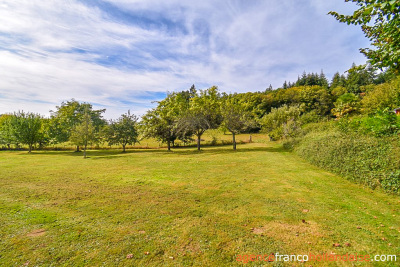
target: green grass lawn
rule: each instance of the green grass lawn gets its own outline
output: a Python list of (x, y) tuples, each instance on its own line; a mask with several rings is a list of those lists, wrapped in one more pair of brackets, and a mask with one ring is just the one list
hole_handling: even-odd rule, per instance
[[(400, 198), (368, 189), (310, 165), (293, 154), (283, 150), (279, 144), (264, 142), (238, 145), (238, 151), (232, 151), (230, 146), (205, 148), (199, 153), (193, 148), (183, 148), (168, 152), (163, 149), (131, 150), (124, 154), (117, 150), (88, 151), (89, 159), (83, 160), (82, 154), (68, 151), (0, 152), (0, 266), (150, 266), (235, 266), (237, 255), (278, 253), (283, 254), (333, 253), (340, 254), (397, 254), (397, 262), (376, 266), (397, 266), (400, 261)], [(300, 263), (258, 263), (247, 263), (252, 266), (292, 266)], [(305, 266), (327, 266), (308, 262)], [(349, 262), (331, 266), (350, 266)], [(361, 266), (369, 266), (373, 264), (355, 264)]]

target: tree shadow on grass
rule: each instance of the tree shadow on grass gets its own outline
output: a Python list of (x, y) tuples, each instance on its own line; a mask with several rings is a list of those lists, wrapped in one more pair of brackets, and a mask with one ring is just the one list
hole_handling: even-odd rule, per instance
[[(164, 155), (168, 156), (169, 155), (179, 156), (180, 155), (184, 156), (193, 155), (203, 155), (234, 154), (232, 153), (241, 154), (257, 152), (276, 153), (288, 152), (282, 146), (272, 147), (262, 147), (238, 148), (237, 150), (233, 150), (230, 146), (210, 146), (204, 147), (199, 151), (195, 148), (189, 147), (183, 147), (173, 148), (170, 152), (166, 149), (162, 148), (158, 149), (129, 149), (124, 152), (121, 150), (110, 149), (98, 150), (87, 150), (87, 160), (106, 159), (110, 159), (132, 155), (149, 154)], [(21, 153), (20, 155), (32, 156), (49, 155), (73, 157), (83, 157), (83, 152), (67, 151), (35, 151), (29, 154)]]

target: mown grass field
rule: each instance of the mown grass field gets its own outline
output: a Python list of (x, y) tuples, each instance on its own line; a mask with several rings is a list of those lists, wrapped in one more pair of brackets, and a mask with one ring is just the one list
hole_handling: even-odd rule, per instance
[[(357, 266), (397, 266), (400, 261), (400, 198), (362, 187), (308, 164), (292, 153), (284, 151), (279, 144), (266, 142), (239, 145), (236, 152), (229, 147), (206, 147), (199, 153), (193, 148), (180, 148), (168, 153), (165, 149), (130, 150), (127, 154), (114, 150), (89, 151), (87, 160), (82, 159), (82, 154), (69, 151), (36, 151), (30, 154), (24, 151), (0, 151), (0, 266), (96, 266), (237, 266), (237, 255), (278, 253), (283, 254), (333, 253), (342, 254), (394, 254), (398, 256), (397, 263), (353, 263)], [(258, 263), (247, 263), (252, 266), (297, 266), (301, 263)], [(351, 266), (350, 263), (331, 263), (331, 266)], [(327, 264), (308, 263), (303, 266), (327, 266)]]

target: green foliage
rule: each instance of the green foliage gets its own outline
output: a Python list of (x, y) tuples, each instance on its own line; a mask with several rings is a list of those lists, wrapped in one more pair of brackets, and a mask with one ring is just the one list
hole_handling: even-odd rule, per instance
[(400, 133), (400, 117), (395, 115), (392, 111), (386, 109), (382, 111), (378, 111), (375, 115), (364, 118), (361, 122), (361, 126), (364, 132), (370, 133), (378, 137), (385, 136), (389, 136), (396, 135)]
[(400, 116), (398, 116), (392, 111), (386, 108), (387, 109), (377, 111), (376, 113), (366, 116), (357, 117), (350, 119), (343, 119), (338, 121), (339, 130), (340, 129), (344, 132), (350, 132), (359, 133), (360, 136), (365, 135), (369, 135), (377, 137), (392, 136), (397, 136), (400, 132)]
[(89, 114), (93, 125), (96, 131), (98, 131), (108, 123), (102, 118), (102, 113), (104, 113), (105, 109), (98, 110), (94, 110), (91, 104), (87, 103), (80, 103), (72, 98), (72, 100), (61, 103), (61, 106), (56, 106), (56, 111), (52, 111), (50, 120), (49, 124), (49, 136), (52, 143), (60, 143), (69, 141), (72, 129), (82, 122), (85, 112)]
[(354, 113), (358, 111), (360, 105), (358, 96), (357, 96), (352, 93), (345, 93), (338, 98), (334, 104), (335, 108), (333, 109), (332, 110), (332, 114), (338, 118), (341, 118), (350, 114)]
[(178, 139), (184, 142), (187, 142), (191, 140), (192, 132), (188, 131), (183, 131), (179, 132), (177, 129), (177, 124), (179, 117), (183, 115), (189, 107), (189, 102), (197, 93), (194, 86), (188, 91), (184, 91), (177, 93), (168, 94), (164, 100), (159, 101), (157, 107), (147, 112), (142, 118), (140, 125), (140, 129), (143, 137), (149, 137), (154, 138), (163, 143), (168, 143), (168, 150), (170, 150), (171, 142), (174, 144), (175, 140)]
[(176, 130), (181, 134), (193, 133), (197, 138), (197, 147), (199, 151), (200, 149), (201, 137), (206, 130), (210, 129), (214, 129), (218, 128), (222, 120), (222, 117), (220, 111), (220, 102), (221, 96), (216, 85), (206, 90), (201, 90), (197, 93), (190, 99), (188, 109), (181, 115), (177, 121)]
[(79, 147), (80, 146), (84, 146), (84, 158), (86, 158), (86, 151), (88, 143), (97, 141), (96, 130), (95, 126), (94, 128), (93, 122), (89, 114), (86, 110), (80, 123), (74, 127), (71, 133), (70, 140), (73, 144)]
[(235, 102), (242, 106), (245, 111), (251, 114), (251, 116), (257, 118), (261, 118), (266, 112), (270, 112), (266, 108), (263, 103), (263, 98), (267, 95), (273, 92), (272, 90), (266, 90), (266, 92), (262, 93), (256, 92), (238, 93), (234, 93), (229, 95), (230, 97), (235, 99)]
[(299, 119), (300, 125), (306, 125), (304, 124), (315, 123), (324, 120), (324, 119), (325, 118), (320, 115), (314, 110), (311, 111), (306, 113), (304, 113), (302, 114)]
[(362, 92), (363, 85), (364, 86), (369, 85), (374, 83), (375, 77), (375, 70), (371, 65), (361, 66), (357, 66), (353, 63), (352, 67), (347, 71), (348, 73), (346, 80), (346, 90), (351, 93), (358, 94)]
[(289, 106), (285, 105), (281, 107), (274, 109), (268, 114), (264, 116), (260, 122), (263, 130), (267, 133), (271, 140), (278, 140), (284, 137), (288, 137), (293, 135), (296, 130), (298, 130), (300, 125), (297, 121), (300, 116), (301, 112), (300, 108), (296, 106)]
[(229, 130), (232, 134), (233, 149), (236, 149), (236, 144), (235, 135), (250, 129), (256, 127), (256, 123), (254, 118), (253, 118), (251, 113), (246, 111), (244, 107), (238, 102), (236, 98), (229, 96), (225, 96), (222, 100), (221, 106), (221, 111), (222, 121), (221, 126)]
[(310, 73), (306, 74), (306, 72), (303, 72), (302, 76), (298, 78), (298, 80), (293, 84), (290, 83), (285, 86), (284, 84), (283, 88), (286, 89), (291, 87), (308, 86), (320, 86), (326, 89), (328, 88), (328, 80), (322, 70), (320, 74), (316, 73)]
[(300, 106), (302, 112), (306, 113), (314, 110), (320, 115), (327, 115), (333, 106), (332, 96), (330, 94), (327, 89), (320, 86), (303, 86), (299, 87), (293, 87), (286, 89), (280, 89), (266, 92), (262, 97), (262, 102), (259, 107), (264, 110), (266, 114), (270, 112), (273, 108), (278, 108), (284, 105), (296, 105)]
[(386, 107), (392, 110), (396, 108), (400, 107), (400, 76), (388, 83), (380, 84), (382, 85), (377, 85), (371, 90), (366, 93), (365, 97), (361, 101), (363, 113), (372, 114), (379, 110), (384, 110)]
[(331, 91), (331, 93), (334, 99), (336, 99), (340, 96), (346, 93), (347, 93), (347, 89), (346, 88), (341, 86), (336, 86), (338, 87), (334, 87)]
[(332, 98), (328, 91), (323, 88), (319, 86), (307, 86), (300, 89), (300, 107), (303, 112), (308, 112), (312, 110), (316, 110), (317, 114), (324, 115), (328, 114), (332, 106)]
[(12, 143), (13, 144), (15, 140), (12, 133), (11, 120), (13, 115), (8, 114), (4, 114), (0, 116), (0, 144), (5, 145), (6, 145), (9, 150)]
[(346, 85), (346, 77), (344, 75), (340, 75), (340, 73), (338, 72), (336, 72), (333, 77), (330, 86), (331, 90), (338, 87), (345, 87)]
[(44, 136), (42, 128), (42, 117), (38, 114), (30, 113), (26, 113), (22, 111), (13, 114), (9, 123), (12, 139), (16, 141), (14, 142), (28, 145), (29, 149), (29, 154), (32, 150), (34, 145), (38, 143), (43, 140)]
[(304, 137), (295, 141), (294, 149), (298, 154), (312, 163), (341, 175), (353, 181), (367, 185), (373, 188), (380, 186), (385, 190), (391, 192), (400, 193), (400, 183), (398, 170), (400, 166), (398, 160), (400, 156), (399, 152), (392, 150), (396, 145), (394, 140), (386, 138), (378, 138), (370, 136), (362, 136), (349, 132), (345, 133), (331, 128), (327, 130), (317, 129), (313, 131), (309, 131)]
[[(396, 0), (352, 0), (360, 7), (351, 15), (341, 15), (336, 12), (328, 12), (341, 22), (344, 22), (348, 24), (360, 25), (367, 38), (369, 38), (375, 50), (370, 48), (360, 49), (361, 52), (367, 56), (372, 64), (380, 68), (388, 67), (399, 74), (400, 66), (400, 2)], [(351, 0), (346, 0), (344, 1), (348, 2)]]
[(131, 145), (135, 144), (138, 140), (137, 122), (137, 118), (134, 114), (130, 114), (130, 111), (127, 112), (129, 113), (123, 114), (115, 121), (111, 120), (109, 124), (106, 129), (106, 139), (110, 145), (121, 144), (123, 148), (123, 152), (125, 152), (126, 145)]
[(236, 99), (230, 96), (226, 96), (222, 101), (221, 106), (221, 111), (222, 121), (221, 126), (227, 128), (231, 133), (238, 134), (247, 131), (252, 128), (256, 127), (256, 123), (250, 112), (247, 112), (240, 102), (237, 102)]

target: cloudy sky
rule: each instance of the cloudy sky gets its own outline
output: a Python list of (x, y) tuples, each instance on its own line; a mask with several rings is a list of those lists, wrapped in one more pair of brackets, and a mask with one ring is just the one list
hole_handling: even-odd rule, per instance
[(336, 71), (343, 72), (354, 62), (361, 65), (367, 60), (358, 52), (359, 48), (368, 46), (368, 41), (358, 27), (339, 23), (327, 13), (331, 10), (347, 13), (354, 11), (356, 6), (343, 0), (208, 0), (195, 1), (179, 0), (0, 0), (0, 114), (20, 110), (36, 112), (48, 116), (50, 110), (63, 101), (73, 98), (83, 102), (90, 102), (97, 108), (107, 108), (105, 118), (115, 118), (129, 109), (136, 114), (142, 114), (154, 105), (151, 101), (163, 99), (167, 92), (189, 89), (193, 83), (200, 90), (216, 84), (221, 91), (232, 92), (263, 91), (272, 83), (273, 88), (281, 87), (284, 81), (295, 81), (301, 72), (324, 72), (329, 79)]

